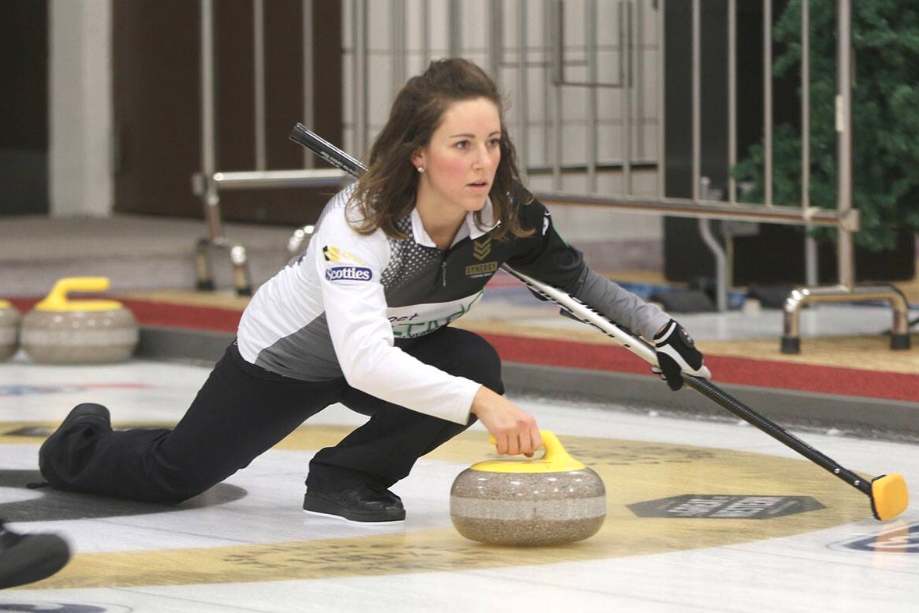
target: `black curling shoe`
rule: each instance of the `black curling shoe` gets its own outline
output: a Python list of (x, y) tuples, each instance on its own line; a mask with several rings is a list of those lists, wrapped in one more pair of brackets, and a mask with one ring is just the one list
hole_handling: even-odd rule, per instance
[(61, 439), (65, 433), (75, 427), (84, 426), (111, 430), (111, 420), (109, 410), (104, 406), (92, 403), (82, 403), (73, 408), (58, 428), (41, 446), (39, 452), (39, 467), (43, 478), (54, 486), (60, 486), (54, 478), (53, 472), (49, 468), (48, 454), (51, 450)]
[(65, 566), (70, 558), (69, 548), (65, 540), (54, 534), (28, 534), (24, 535), (9, 531), (0, 523), (0, 589), (8, 588), (35, 582), (50, 576)]
[(308, 489), (304, 498), (303, 509), (308, 513), (337, 517), (353, 522), (367, 523), (398, 522), (405, 520), (405, 511), (400, 498), (388, 490), (361, 485), (340, 491), (327, 493)]

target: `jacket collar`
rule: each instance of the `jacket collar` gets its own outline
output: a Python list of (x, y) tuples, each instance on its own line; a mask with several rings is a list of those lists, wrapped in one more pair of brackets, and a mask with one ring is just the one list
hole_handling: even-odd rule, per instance
[[(453, 241), (451, 247), (467, 237), (474, 240), (497, 227), (501, 222), (495, 220), (493, 205), (491, 199), (487, 197), (481, 214), (482, 222), (482, 229), (476, 223), (474, 212), (468, 212)], [(425, 230), (417, 208), (413, 208), (410, 215), (413, 238), (419, 245), (430, 247), (437, 247)]]

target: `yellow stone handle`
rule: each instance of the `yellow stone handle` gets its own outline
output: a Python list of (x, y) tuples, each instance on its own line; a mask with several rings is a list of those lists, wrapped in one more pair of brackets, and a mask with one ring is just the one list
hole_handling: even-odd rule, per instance
[[(553, 462), (563, 462), (572, 460), (571, 456), (567, 452), (554, 432), (547, 430), (540, 430), (544, 451), (544, 455), (540, 461)], [(489, 434), (489, 442), (493, 445), (497, 445), (497, 440), (493, 434)]]
[[(560, 472), (585, 469), (585, 465), (572, 457), (565, 449), (554, 432), (546, 430), (540, 430), (545, 452), (542, 458), (530, 460), (506, 461), (492, 461), (477, 463), (472, 469), (498, 472)], [(490, 434), (488, 439), (494, 446), (497, 442), (496, 437)]]
[(12, 304), (8, 301), (0, 299), (0, 309), (8, 309), (12, 307)]
[(58, 280), (48, 296), (36, 305), (35, 309), (39, 311), (65, 312), (82, 311), (96, 311), (117, 310), (123, 308), (122, 304), (116, 301), (108, 300), (70, 300), (67, 294), (71, 292), (104, 292), (110, 288), (110, 280), (106, 277), (72, 277)]

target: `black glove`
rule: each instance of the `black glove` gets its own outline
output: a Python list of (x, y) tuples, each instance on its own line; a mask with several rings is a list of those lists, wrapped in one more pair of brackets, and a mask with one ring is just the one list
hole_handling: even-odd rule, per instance
[(675, 391), (680, 389), (683, 385), (682, 372), (707, 379), (712, 378), (709, 370), (703, 363), (703, 356), (695, 347), (693, 340), (684, 328), (672, 318), (654, 338), (655, 346), (659, 367), (652, 367), (653, 372), (660, 375), (661, 379), (666, 381), (669, 387)]

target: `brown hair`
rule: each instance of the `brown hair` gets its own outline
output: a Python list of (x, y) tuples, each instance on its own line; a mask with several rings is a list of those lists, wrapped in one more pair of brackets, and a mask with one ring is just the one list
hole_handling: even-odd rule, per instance
[[(515, 183), (520, 182), (514, 147), (504, 127), (504, 106), (496, 84), (483, 70), (470, 61), (457, 57), (432, 62), (423, 74), (411, 78), (397, 94), (388, 120), (371, 148), (368, 171), (362, 175), (350, 201), (362, 214), (363, 219), (352, 223), (354, 230), (368, 235), (380, 227), (388, 237), (408, 238), (396, 225), (397, 220), (409, 215), (415, 201), (419, 177), (411, 159), (413, 153), (429, 144), (447, 109), (454, 102), (484, 98), (496, 104), (501, 122), (500, 160), (489, 196), (492, 201), (495, 221), (501, 221), (494, 236), (501, 240), (509, 231), (515, 236), (525, 236), (532, 233), (521, 228), (512, 199)], [(476, 224), (482, 225), (481, 210), (474, 213)]]

